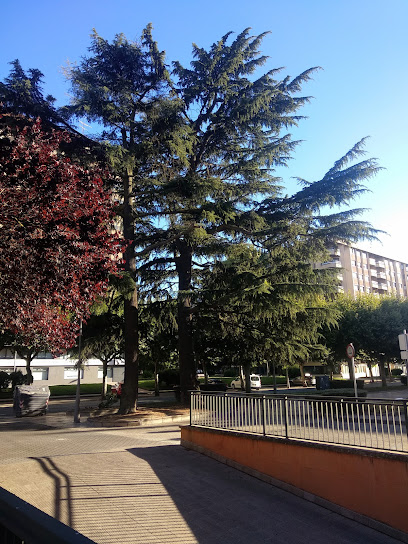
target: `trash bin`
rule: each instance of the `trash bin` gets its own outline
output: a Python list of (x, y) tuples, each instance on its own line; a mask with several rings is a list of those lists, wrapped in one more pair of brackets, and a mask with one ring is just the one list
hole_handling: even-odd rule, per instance
[(331, 388), (330, 387), (329, 375), (321, 375), (320, 376), (316, 376), (316, 389), (319, 390), (323, 390)]
[(28, 415), (42, 415), (47, 412), (50, 393), (49, 386), (20, 385), (15, 387), (13, 402), (13, 407), (16, 417), (20, 417)]

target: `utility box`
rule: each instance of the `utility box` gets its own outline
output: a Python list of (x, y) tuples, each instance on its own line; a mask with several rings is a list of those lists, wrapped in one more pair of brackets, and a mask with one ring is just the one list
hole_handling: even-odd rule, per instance
[(21, 385), (16, 387), (14, 392), (13, 407), (16, 417), (20, 417), (30, 415), (43, 415), (47, 413), (50, 391), (48, 386)]
[(318, 375), (320, 376), (316, 376), (316, 389), (318, 390), (322, 390), (329, 389), (330, 387), (330, 377), (327, 375)]

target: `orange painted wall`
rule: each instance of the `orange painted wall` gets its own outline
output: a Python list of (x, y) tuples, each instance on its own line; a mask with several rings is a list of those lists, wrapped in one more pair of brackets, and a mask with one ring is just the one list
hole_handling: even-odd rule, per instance
[(328, 447), (313, 447), (296, 442), (277, 441), (232, 433), (207, 430), (191, 427), (182, 427), (182, 439), (200, 446), (240, 464), (314, 494), (336, 504), (384, 523), (408, 533), (408, 455), (382, 455), (377, 452), (355, 453), (349, 448), (344, 449)]

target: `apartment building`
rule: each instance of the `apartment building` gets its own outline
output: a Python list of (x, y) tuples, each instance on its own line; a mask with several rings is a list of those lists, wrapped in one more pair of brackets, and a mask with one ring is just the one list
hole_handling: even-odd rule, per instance
[(407, 297), (407, 286), (408, 264), (397, 261), (374, 253), (341, 243), (338, 243), (336, 247), (330, 250), (330, 260), (326, 262), (313, 265), (317, 268), (338, 268), (339, 272), (338, 276), (341, 290), (354, 296), (363, 293), (375, 293), (380, 295), (391, 294)]

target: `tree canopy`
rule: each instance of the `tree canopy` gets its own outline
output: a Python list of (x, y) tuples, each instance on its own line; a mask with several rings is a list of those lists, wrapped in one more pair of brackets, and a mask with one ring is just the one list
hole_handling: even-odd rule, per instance
[(0, 318), (1, 328), (15, 332), (31, 346), (59, 350), (69, 347), (76, 341), (78, 319), (88, 315), (90, 306), (97, 295), (102, 293), (107, 285), (108, 274), (115, 270), (120, 246), (118, 236), (111, 230), (114, 213), (111, 196), (103, 187), (102, 172), (96, 168), (86, 169), (71, 161), (59, 151), (61, 142), (69, 140), (69, 135), (60, 131), (44, 132), (40, 120), (34, 122), (9, 114), (0, 116), (0, 297), (2, 310)]

